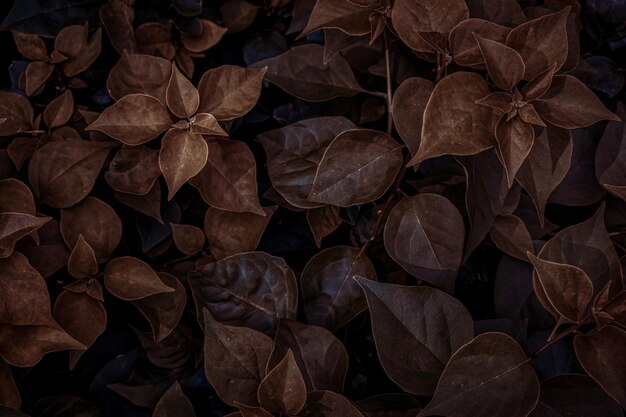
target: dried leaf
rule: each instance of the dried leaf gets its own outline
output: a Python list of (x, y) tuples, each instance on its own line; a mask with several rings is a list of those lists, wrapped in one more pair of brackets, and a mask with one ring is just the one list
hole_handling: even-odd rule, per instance
[(168, 186), (168, 200), (171, 200), (176, 192), (190, 179), (198, 174), (204, 167), (207, 162), (208, 156), (208, 148), (207, 144), (201, 135), (182, 130), (175, 129), (171, 129), (163, 136), (159, 158), (159, 165)]
[(177, 68), (173, 63), (172, 66), (171, 76), (166, 92), (166, 96), (167, 106), (173, 114), (180, 118), (189, 118), (195, 114), (199, 105), (200, 99), (198, 91), (192, 84)]
[(267, 67), (266, 79), (288, 93), (303, 100), (315, 102), (324, 101), (343, 96), (350, 97), (364, 91), (359, 85), (346, 59), (339, 55), (332, 58), (328, 63), (324, 65), (324, 47), (317, 44), (307, 44), (297, 46), (278, 56), (255, 63), (255, 67)]
[(196, 254), (201, 251), (204, 245), (205, 237), (202, 229), (192, 225), (169, 223), (172, 230), (172, 236), (177, 248), (184, 254), (191, 256)]
[(275, 330), (280, 319), (295, 319), (297, 310), (297, 287), (295, 275), (282, 259), (262, 252), (247, 252), (228, 257), (220, 261), (203, 266), (189, 281), (198, 312), (208, 309), (216, 320), (228, 324), (250, 327), (260, 331), (269, 332)]
[(474, 103), (489, 94), (489, 90), (485, 81), (478, 74), (466, 72), (458, 72), (444, 78), (437, 84), (426, 107), (419, 151), (409, 162), (409, 166), (416, 165), (426, 159), (446, 154), (459, 155), (472, 155), (495, 146), (495, 139), (493, 133), (496, 120), (494, 112), (488, 107)]
[(130, 94), (123, 97), (110, 107), (105, 109), (95, 122), (91, 123), (85, 130), (97, 130), (128, 145), (136, 146), (147, 142), (155, 138), (169, 128), (172, 123), (170, 116), (166, 109), (156, 98), (143, 94)]
[(16, 93), (4, 91), (0, 91), (0, 118), (6, 119), (0, 126), (0, 137), (5, 136), (11, 136), (32, 128), (34, 114), (33, 109), (28, 99), (21, 95)]
[(345, 246), (336, 246), (327, 249), (312, 257), (306, 265), (300, 277), (301, 291), (306, 315), (309, 323), (327, 328), (333, 331), (347, 323), (366, 308), (366, 301), (360, 286), (351, 278), (357, 275), (375, 281), (377, 277), (374, 267), (368, 258), (357, 248)]
[(127, 301), (133, 301), (152, 296), (156, 294), (174, 292), (174, 289), (164, 284), (154, 270), (147, 264), (139, 259), (127, 256), (113, 259), (107, 265), (104, 272), (104, 282), (107, 290), (120, 299)]
[(190, 401), (184, 394), (178, 381), (176, 381), (163, 395), (157, 404), (154, 411), (153, 417), (196, 417), (194, 409)]
[(245, 68), (229, 65), (222, 66), (205, 72), (198, 85), (200, 97), (199, 113), (210, 113), (219, 121), (235, 119), (248, 113), (255, 105), (260, 95), (263, 77), (266, 71), (265, 69)]
[(411, 155), (415, 155), (418, 151), (421, 140), (423, 117), (427, 104), (432, 94), (435, 85), (432, 81), (417, 77), (412, 77), (403, 81), (394, 93), (392, 107), (394, 124), (400, 136), (409, 150)]
[(80, 234), (68, 260), (67, 266), (69, 274), (73, 277), (77, 279), (91, 277), (97, 274), (99, 269), (95, 254), (92, 248), (85, 240), (82, 234)]
[(417, 416), (442, 415), (453, 415), (463, 409), (463, 414), (478, 417), (526, 417), (535, 407), (539, 397), (539, 382), (530, 362), (516, 341), (503, 333), (486, 333), (478, 336), (458, 350), (451, 358), (438, 383), (436, 391), (431, 401)]
[(139, 195), (144, 195), (148, 193), (154, 185), (161, 173), (159, 165), (159, 152), (142, 145), (138, 146), (133, 146), (123, 145), (117, 152), (110, 162), (109, 169), (104, 175), (106, 182), (115, 190), (124, 193)]
[(314, 237), (317, 248), (321, 247), (321, 240), (336, 230), (341, 224), (340, 211), (339, 207), (327, 205), (325, 206), (308, 210), (306, 215), (308, 224)]
[(264, 334), (255, 330), (245, 327), (235, 327), (222, 324), (212, 318), (208, 310), (204, 309), (204, 327), (205, 331), (204, 348), (205, 361), (204, 366), (207, 379), (211, 385), (215, 389), (221, 400), (233, 406), (235, 401), (243, 404), (258, 405), (257, 390), (266, 373), (266, 364), (272, 349), (272, 340)]
[(306, 386), (295, 359), (292, 351), (290, 349), (286, 355), (267, 375), (261, 382), (258, 389), (258, 397), (260, 406), (265, 410), (273, 414), (286, 415), (297, 415), (306, 402), (307, 392)]
[(382, 132), (366, 129), (354, 129), (339, 134), (326, 149), (317, 169), (309, 197), (314, 202), (345, 207), (371, 202), (381, 197), (392, 184), (402, 165), (403, 161), (401, 146), (390, 137)]
[(106, 86), (112, 98), (119, 100), (128, 95), (139, 93), (149, 95), (158, 99), (164, 106), (166, 103), (166, 91), (171, 74), (172, 65), (168, 60), (161, 58), (148, 55), (126, 53), (122, 55), (121, 59), (113, 66), (107, 79)]
[(408, 287), (390, 284), (378, 283), (358, 277), (356, 279), (364, 289), (372, 318), (372, 330), (380, 361), (388, 376), (404, 390), (413, 394), (429, 396), (433, 394), (440, 375), (451, 356), (460, 347), (472, 339), (473, 335), (472, 317), (462, 304), (451, 296), (439, 290), (427, 287)]

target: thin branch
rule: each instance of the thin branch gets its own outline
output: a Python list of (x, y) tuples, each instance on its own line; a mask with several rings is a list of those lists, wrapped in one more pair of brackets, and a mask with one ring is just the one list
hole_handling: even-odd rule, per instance
[(547, 342), (540, 348), (531, 355), (530, 359), (535, 359), (544, 352), (559, 341), (568, 336), (572, 334), (578, 329), (578, 325), (574, 324), (566, 330), (558, 335)]

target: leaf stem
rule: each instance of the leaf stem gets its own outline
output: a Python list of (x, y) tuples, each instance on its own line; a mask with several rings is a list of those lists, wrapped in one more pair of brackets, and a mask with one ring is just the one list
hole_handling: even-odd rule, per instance
[(564, 338), (574, 333), (578, 329), (578, 325), (574, 324), (566, 330), (561, 333), (547, 342), (530, 356), (531, 360), (536, 358), (548, 349), (553, 345)]
[(386, 75), (386, 87), (387, 117), (387, 134), (391, 136), (393, 129), (393, 102), (392, 79), (391, 58), (388, 35), (386, 29), (383, 33), (384, 41), (384, 47)]

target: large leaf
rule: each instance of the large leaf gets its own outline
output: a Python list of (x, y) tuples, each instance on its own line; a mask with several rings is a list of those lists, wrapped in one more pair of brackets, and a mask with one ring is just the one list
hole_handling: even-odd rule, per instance
[(317, 169), (310, 194), (309, 199), (315, 202), (345, 207), (371, 202), (381, 197), (392, 184), (402, 165), (403, 159), (401, 146), (389, 136), (381, 132), (367, 129), (355, 129), (339, 134), (326, 149)]
[(436, 392), (431, 400), (418, 416), (455, 415), (470, 415), (476, 417), (525, 417), (535, 408), (539, 395), (539, 384), (536, 374), (524, 352), (517, 342), (507, 335), (500, 333), (486, 333), (478, 336), (469, 343), (460, 348), (451, 358), (438, 383)]
[(456, 274), (462, 260), (465, 231), (463, 219), (454, 205), (444, 197), (434, 194), (418, 194), (417, 196), (405, 198), (393, 207), (386, 222), (384, 233), (385, 247), (392, 258), (397, 262), (409, 273), (418, 278), (440, 287), (449, 292), (453, 292)]
[(380, 361), (388, 376), (404, 390), (413, 394), (429, 396), (433, 394), (440, 375), (451, 356), (457, 349), (473, 338), (473, 322), (469, 313), (461, 303), (451, 296), (437, 289), (426, 287), (409, 287), (375, 282), (358, 277), (356, 278), (365, 291), (372, 319), (372, 330)]
[(282, 259), (262, 252), (248, 252), (231, 256), (217, 262), (206, 265), (193, 275), (189, 280), (198, 313), (206, 308), (216, 320), (229, 324), (254, 328), (260, 331), (271, 332), (277, 327), (280, 319), (295, 319), (297, 304), (297, 287), (295, 275)]
[(114, 99), (118, 100), (127, 95), (140, 93), (149, 95), (156, 98), (164, 105), (166, 104), (166, 91), (171, 74), (172, 68), (171, 63), (165, 59), (148, 55), (125, 53), (118, 62), (111, 70), (106, 84), (110, 94)]

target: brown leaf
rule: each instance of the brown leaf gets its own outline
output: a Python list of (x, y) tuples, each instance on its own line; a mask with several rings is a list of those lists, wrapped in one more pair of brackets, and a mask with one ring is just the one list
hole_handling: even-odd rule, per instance
[(528, 155), (531, 151), (535, 138), (534, 130), (532, 126), (524, 121), (519, 117), (515, 117), (508, 121), (506, 117), (502, 117), (498, 122), (495, 129), (495, 133), (498, 144), (498, 156), (504, 166), (509, 188), (513, 185), (516, 175)]
[(47, 49), (44, 41), (37, 35), (29, 33), (20, 32), (13, 30), (11, 32), (13, 36), (16, 46), (20, 54), (21, 54), (27, 59), (33, 61), (48, 61), (48, 56)]
[(67, 266), (69, 274), (73, 277), (77, 279), (90, 277), (96, 275), (99, 269), (95, 254), (92, 248), (85, 240), (82, 234), (80, 234), (76, 243), (69, 257)]
[(317, 169), (309, 197), (311, 201), (345, 207), (371, 202), (381, 197), (392, 184), (403, 163), (402, 148), (395, 140), (382, 132), (366, 129), (354, 129), (339, 134), (326, 149)]
[[(10, 365), (2, 360), (0, 363), (0, 386), (3, 388), (0, 391), (0, 411), (4, 406), (18, 410), (21, 406), (21, 400), (19, 392), (12, 375)], [(6, 416), (10, 417), (10, 415)]]
[(276, 206), (264, 207), (265, 216), (252, 213), (238, 213), (221, 210), (211, 207), (206, 211), (204, 219), (204, 232), (207, 238), (210, 251), (217, 261), (232, 255), (244, 252), (254, 251), (257, 247), (264, 232), (272, 216), (276, 210)]
[(340, 217), (340, 209), (337, 207), (328, 205), (317, 208), (307, 210), (306, 217), (317, 247), (321, 247), (321, 240), (336, 230), (341, 225), (342, 221)]
[(327, 328), (333, 331), (347, 323), (366, 308), (366, 301), (360, 286), (351, 278), (358, 275), (373, 281), (377, 279), (376, 272), (370, 260), (357, 248), (346, 246), (335, 246), (322, 251), (311, 258), (304, 268), (300, 277), (301, 291), (306, 315), (309, 323)]
[(358, 277), (355, 278), (365, 291), (372, 319), (372, 330), (379, 358), (388, 376), (404, 390), (413, 394), (431, 396), (434, 391), (442, 371), (453, 353), (473, 337), (473, 323), (470, 314), (460, 302), (451, 296), (437, 289), (426, 287), (409, 287), (375, 282)]
[(191, 132), (206, 135), (228, 136), (228, 135), (219, 124), (216, 118), (212, 114), (208, 113), (200, 113), (190, 118), (189, 123)]
[(472, 155), (495, 146), (494, 129), (496, 120), (494, 112), (490, 108), (474, 103), (478, 100), (488, 95), (489, 91), (487, 84), (478, 74), (466, 72), (458, 72), (444, 78), (436, 85), (432, 95), (426, 107), (419, 151), (409, 162), (409, 166), (417, 165), (421, 161), (446, 154), (459, 155)]
[(37, 230), (37, 234), (39, 238), (39, 245), (32, 240), (26, 241), (22, 240), (18, 244), (20, 252), (27, 257), (29, 262), (45, 279), (66, 265), (70, 253), (59, 231), (59, 222), (53, 219)]
[(35, 231), (52, 218), (48, 217), (36, 217), (29, 214), (10, 212), (0, 213), (0, 258), (6, 258), (12, 254), (16, 242), (23, 237)]
[(506, 40), (506, 45), (516, 50), (524, 60), (525, 66), (524, 80), (530, 80), (538, 74), (556, 64), (555, 71), (559, 70), (565, 62), (567, 57), (567, 38), (566, 21), (571, 7), (566, 7), (560, 11), (537, 18), (524, 23), (511, 30)]
[(0, 195), (11, 196), (11, 198), (0, 199), (0, 213), (11, 212), (28, 214), (32, 215), (36, 215), (36, 208), (33, 196), (27, 185), (20, 181), (14, 178), (9, 178), (0, 180)]
[(237, 417), (272, 417), (272, 415), (260, 407), (249, 406), (241, 404), (235, 401), (234, 404), (239, 410), (239, 412), (233, 414)]
[(403, 81), (394, 93), (392, 107), (394, 124), (400, 136), (409, 150), (411, 155), (415, 155), (418, 151), (420, 144), (422, 131), (423, 117), (426, 106), (432, 94), (435, 85), (432, 81), (417, 77), (412, 77)]
[(142, 54), (159, 56), (169, 60), (174, 58), (176, 51), (175, 47), (173, 43), (171, 27), (159, 22), (148, 22), (142, 24), (135, 29), (134, 37), (136, 42), (137, 52)]
[(266, 71), (265, 69), (245, 68), (229, 65), (222, 66), (205, 72), (198, 85), (200, 97), (199, 113), (210, 113), (219, 121), (235, 119), (248, 113), (255, 105), (260, 95), (263, 77)]
[(243, 0), (227, 0), (221, 5), (219, 9), (223, 24), (228, 28), (228, 34), (232, 34), (240, 32), (249, 27), (254, 21), (260, 8), (261, 7)]
[(574, 129), (589, 126), (601, 120), (607, 120), (618, 121), (621, 119), (609, 111), (596, 96), (593, 92), (586, 87), (583, 83), (573, 76), (567, 75), (554, 76), (549, 90), (539, 99), (533, 102), (536, 109), (544, 119), (554, 125), (567, 129)]
[(526, 254), (528, 252), (534, 253), (533, 240), (523, 220), (514, 215), (507, 214), (505, 215), (499, 215), (496, 219), (489, 233), (492, 240), (497, 247), (504, 252), (513, 257), (521, 260), (527, 262), (528, 258)]
[(324, 46), (316, 44), (306, 44), (297, 46), (278, 56), (255, 63), (255, 67), (267, 66), (266, 79), (288, 93), (303, 100), (315, 102), (324, 101), (339, 97), (350, 97), (364, 91), (359, 85), (349, 64), (343, 56), (337, 55), (324, 65)]
[(286, 355), (267, 375), (261, 382), (258, 389), (258, 397), (260, 406), (265, 410), (271, 413), (282, 415), (297, 415), (306, 402), (307, 390), (304, 380), (296, 362), (293, 352), (289, 349)]
[(176, 276), (163, 272), (158, 272), (157, 275), (163, 283), (175, 291), (169, 292), (163, 292), (139, 299), (133, 301), (134, 304), (148, 321), (152, 329), (154, 341), (158, 342), (162, 341), (171, 334), (178, 324), (185, 308), (187, 300), (187, 295), (185, 287)]
[[(54, 310), (54, 318), (68, 334), (85, 346), (85, 349), (75, 350), (70, 350), (70, 369), (73, 369), (82, 355), (96, 340), (106, 329), (107, 321), (107, 315), (102, 302), (93, 298), (86, 293), (76, 293), (65, 290), (58, 297), (55, 303)], [(96, 280), (94, 285), (99, 285)]]
[(257, 138), (264, 148), (267, 158), (268, 170), (273, 187), (291, 204), (297, 207), (306, 208), (322, 207), (322, 204), (313, 202), (308, 199), (318, 166), (326, 149), (336, 136), (345, 131), (356, 128), (355, 124), (345, 117), (328, 116), (303, 120), (279, 129), (273, 130), (260, 134)]
[(78, 25), (66, 26), (57, 34), (54, 47), (56, 52), (68, 58), (61, 63), (65, 76), (72, 77), (86, 70), (96, 59), (100, 55), (102, 44), (102, 28), (98, 28), (92, 36), (88, 39), (88, 26), (86, 22), (84, 26)]
[(209, 20), (203, 19), (198, 19), (202, 29), (200, 36), (191, 36), (185, 33), (181, 33), (181, 41), (186, 49), (192, 52), (202, 52), (216, 45), (226, 33), (228, 29), (220, 26)]
[(305, 417), (365, 417), (354, 404), (341, 395), (331, 391), (313, 391), (308, 393), (307, 401), (303, 410), (301, 411), (300, 416)]
[(162, 293), (174, 292), (176, 290), (164, 284), (154, 270), (146, 263), (136, 258), (126, 256), (113, 259), (107, 265), (104, 272), (104, 280), (105, 286), (112, 294), (121, 299), (127, 301), (132, 301)]
[(208, 159), (206, 164), (199, 174), (190, 180), (190, 184), (198, 189), (203, 200), (209, 205), (223, 210), (241, 213), (253, 213), (261, 215), (265, 214), (259, 203), (257, 188), (256, 165), (253, 154), (245, 143), (226, 139), (213, 138), (207, 141), (208, 149)]
[(30, 158), (39, 146), (38, 142), (35, 138), (27, 137), (18, 138), (13, 139), (9, 144), (7, 148), (7, 153), (15, 165), (16, 169), (19, 171), (28, 158)]
[(71, 90), (68, 89), (49, 103), (44, 110), (43, 115), (44, 121), (49, 130), (50, 129), (66, 124), (70, 119), (74, 111), (74, 99)]
[(97, 120), (89, 125), (86, 130), (97, 130), (128, 145), (136, 146), (147, 142), (157, 137), (171, 126), (172, 122), (168, 112), (165, 108), (156, 98), (143, 94), (130, 94), (123, 97), (114, 104), (104, 110)]
[(5, 136), (11, 136), (20, 132), (28, 130), (32, 128), (34, 114), (33, 109), (28, 99), (21, 95), (16, 93), (4, 91), (0, 91), (0, 118), (6, 119), (0, 126), (0, 137)]
[(62, 209), (61, 214), (60, 229), (64, 240), (70, 248), (76, 247), (81, 235), (93, 250), (99, 263), (103, 263), (108, 260), (113, 252), (117, 247), (121, 239), (122, 233), (122, 224), (114, 209), (104, 202), (94, 197), (88, 197), (80, 203), (68, 209)]
[(458, 350), (451, 358), (438, 383), (436, 391), (431, 401), (417, 416), (442, 415), (453, 415), (463, 409), (463, 415), (470, 415), (476, 417), (526, 417), (535, 407), (539, 397), (539, 383), (534, 370), (519, 344), (512, 338), (502, 333), (486, 333), (478, 336)]
[(54, 65), (47, 62), (35, 61), (28, 64), (25, 74), (25, 88), (24, 90), (27, 96), (32, 96), (38, 94), (49, 79), (54, 69)]
[(595, 168), (598, 181), (605, 189), (620, 198), (624, 199), (626, 195), (623, 191), (623, 186), (626, 185), (626, 178), (625, 174), (626, 170), (626, 124), (624, 121), (626, 117), (626, 109), (622, 103), (618, 103), (617, 115), (622, 118), (622, 122), (609, 122), (606, 127), (597, 148), (595, 159)]
[(113, 189), (120, 192), (139, 195), (146, 195), (154, 185), (161, 173), (158, 161), (159, 152), (143, 145), (137, 146), (123, 145), (117, 152), (110, 162), (109, 169), (104, 175), (106, 181)]
[(429, 51), (428, 45), (419, 34), (419, 32), (427, 32), (448, 33), (460, 22), (470, 17), (465, 1), (457, 0), (446, 1), (445, 5), (437, 0), (428, 0), (424, 1), (412, 0), (397, 0), (394, 5), (391, 14), (391, 18), (393, 26), (401, 40), (408, 46), (413, 49), (419, 51)]
[(184, 394), (178, 381), (175, 381), (172, 385), (163, 395), (157, 404), (154, 411), (153, 417), (196, 417), (194, 409), (190, 401)]
[(204, 309), (204, 327), (205, 331), (204, 346), (204, 367), (207, 380), (216, 391), (221, 400), (230, 405), (235, 401), (243, 404), (258, 405), (257, 390), (266, 373), (266, 365), (272, 349), (272, 340), (261, 332), (245, 327), (237, 327), (221, 324), (212, 318), (208, 310)]
[(465, 230), (462, 217), (454, 205), (445, 198), (435, 194), (420, 194), (413, 197), (405, 198), (393, 207), (387, 220), (384, 231), (384, 237), (385, 247), (392, 258), (409, 273), (419, 279), (424, 280), (441, 288), (448, 292), (453, 293), (456, 275), (462, 259)]
[(168, 200), (171, 200), (176, 192), (190, 179), (195, 176), (200, 172), (207, 162), (208, 154), (208, 148), (207, 144), (201, 135), (182, 130), (174, 129), (170, 129), (163, 138), (159, 155), (159, 165), (162, 172), (168, 185)]
[(449, 37), (449, 41), (451, 53), (455, 63), (463, 66), (480, 68), (484, 68), (484, 58), (473, 36), (474, 33), (484, 38), (502, 43), (505, 41), (510, 29), (504, 26), (485, 20), (473, 18), (462, 21), (451, 30)]
[(510, 26), (516, 26), (525, 22), (526, 18), (519, 4), (514, 0), (468, 0), (467, 2), (470, 13), (470, 16), (487, 20), (501, 25)]
[(199, 94), (197, 89), (192, 84), (177, 68), (174, 63), (172, 66), (172, 72), (166, 92), (166, 96), (167, 106), (173, 114), (180, 118), (189, 118), (195, 114), (199, 105)]
[(624, 408), (626, 405), (626, 381), (624, 377), (626, 373), (626, 358), (623, 354), (623, 348), (626, 344), (626, 331), (614, 326), (606, 326), (600, 329), (595, 329), (585, 334), (577, 334), (574, 339), (574, 346), (576, 354), (584, 370), (614, 399)]
[(523, 78), (525, 71), (525, 66), (522, 57), (513, 49), (499, 42), (484, 38), (479, 35), (475, 34), (474, 35), (484, 59), (489, 75), (493, 81), (500, 89), (508, 91), (512, 89)]
[(561, 321), (566, 320), (572, 323), (579, 323), (587, 317), (594, 290), (591, 280), (584, 271), (575, 266), (547, 261), (539, 258), (528, 252), (528, 258), (534, 266), (533, 285), (536, 294), (539, 300), (550, 313), (557, 313), (555, 318)]
[(157, 180), (148, 193), (144, 195), (139, 195), (123, 193), (116, 191), (115, 192), (116, 199), (121, 203), (130, 207), (156, 220), (163, 225), (163, 220), (161, 214), (161, 188), (160, 184)]
[(295, 275), (282, 258), (275, 257), (262, 252), (247, 252), (231, 256), (220, 261), (203, 266), (189, 280), (198, 313), (207, 308), (215, 319), (227, 324), (250, 327), (260, 331), (271, 332), (277, 327), (280, 319), (295, 319), (297, 310), (297, 286)]
[(318, 0), (315, 4), (307, 24), (304, 29), (298, 37), (301, 38), (310, 33), (323, 28), (334, 28), (342, 31), (349, 35), (356, 36), (369, 34), (371, 30), (369, 20), (369, 16), (373, 11), (373, 7), (363, 7), (348, 0)]
[(195, 226), (192, 225), (169, 223), (172, 230), (172, 235), (175, 245), (183, 254), (191, 256), (196, 254), (202, 250), (205, 240), (205, 236), (203, 230)]
[(348, 365), (348, 355), (342, 343), (329, 331), (321, 327), (305, 325), (295, 321), (281, 320), (275, 337), (273, 350), (268, 362), (268, 369), (274, 368), (289, 351), (293, 351), (294, 356), (305, 382), (307, 391), (318, 390), (328, 390), (342, 393)]
[(171, 74), (172, 65), (168, 60), (161, 58), (148, 55), (126, 53), (122, 55), (121, 59), (114, 65), (110, 72), (106, 82), (107, 88), (111, 97), (117, 100), (121, 99), (126, 95), (139, 93), (146, 94), (156, 98), (164, 105), (166, 104), (166, 91)]
[(130, 5), (123, 1), (111, 1), (101, 6), (99, 10), (99, 17), (108, 35), (112, 45), (119, 54), (123, 55), (125, 51), (132, 53), (136, 53), (136, 43), (134, 35), (134, 30), (132, 24), (135, 17), (134, 8)]

